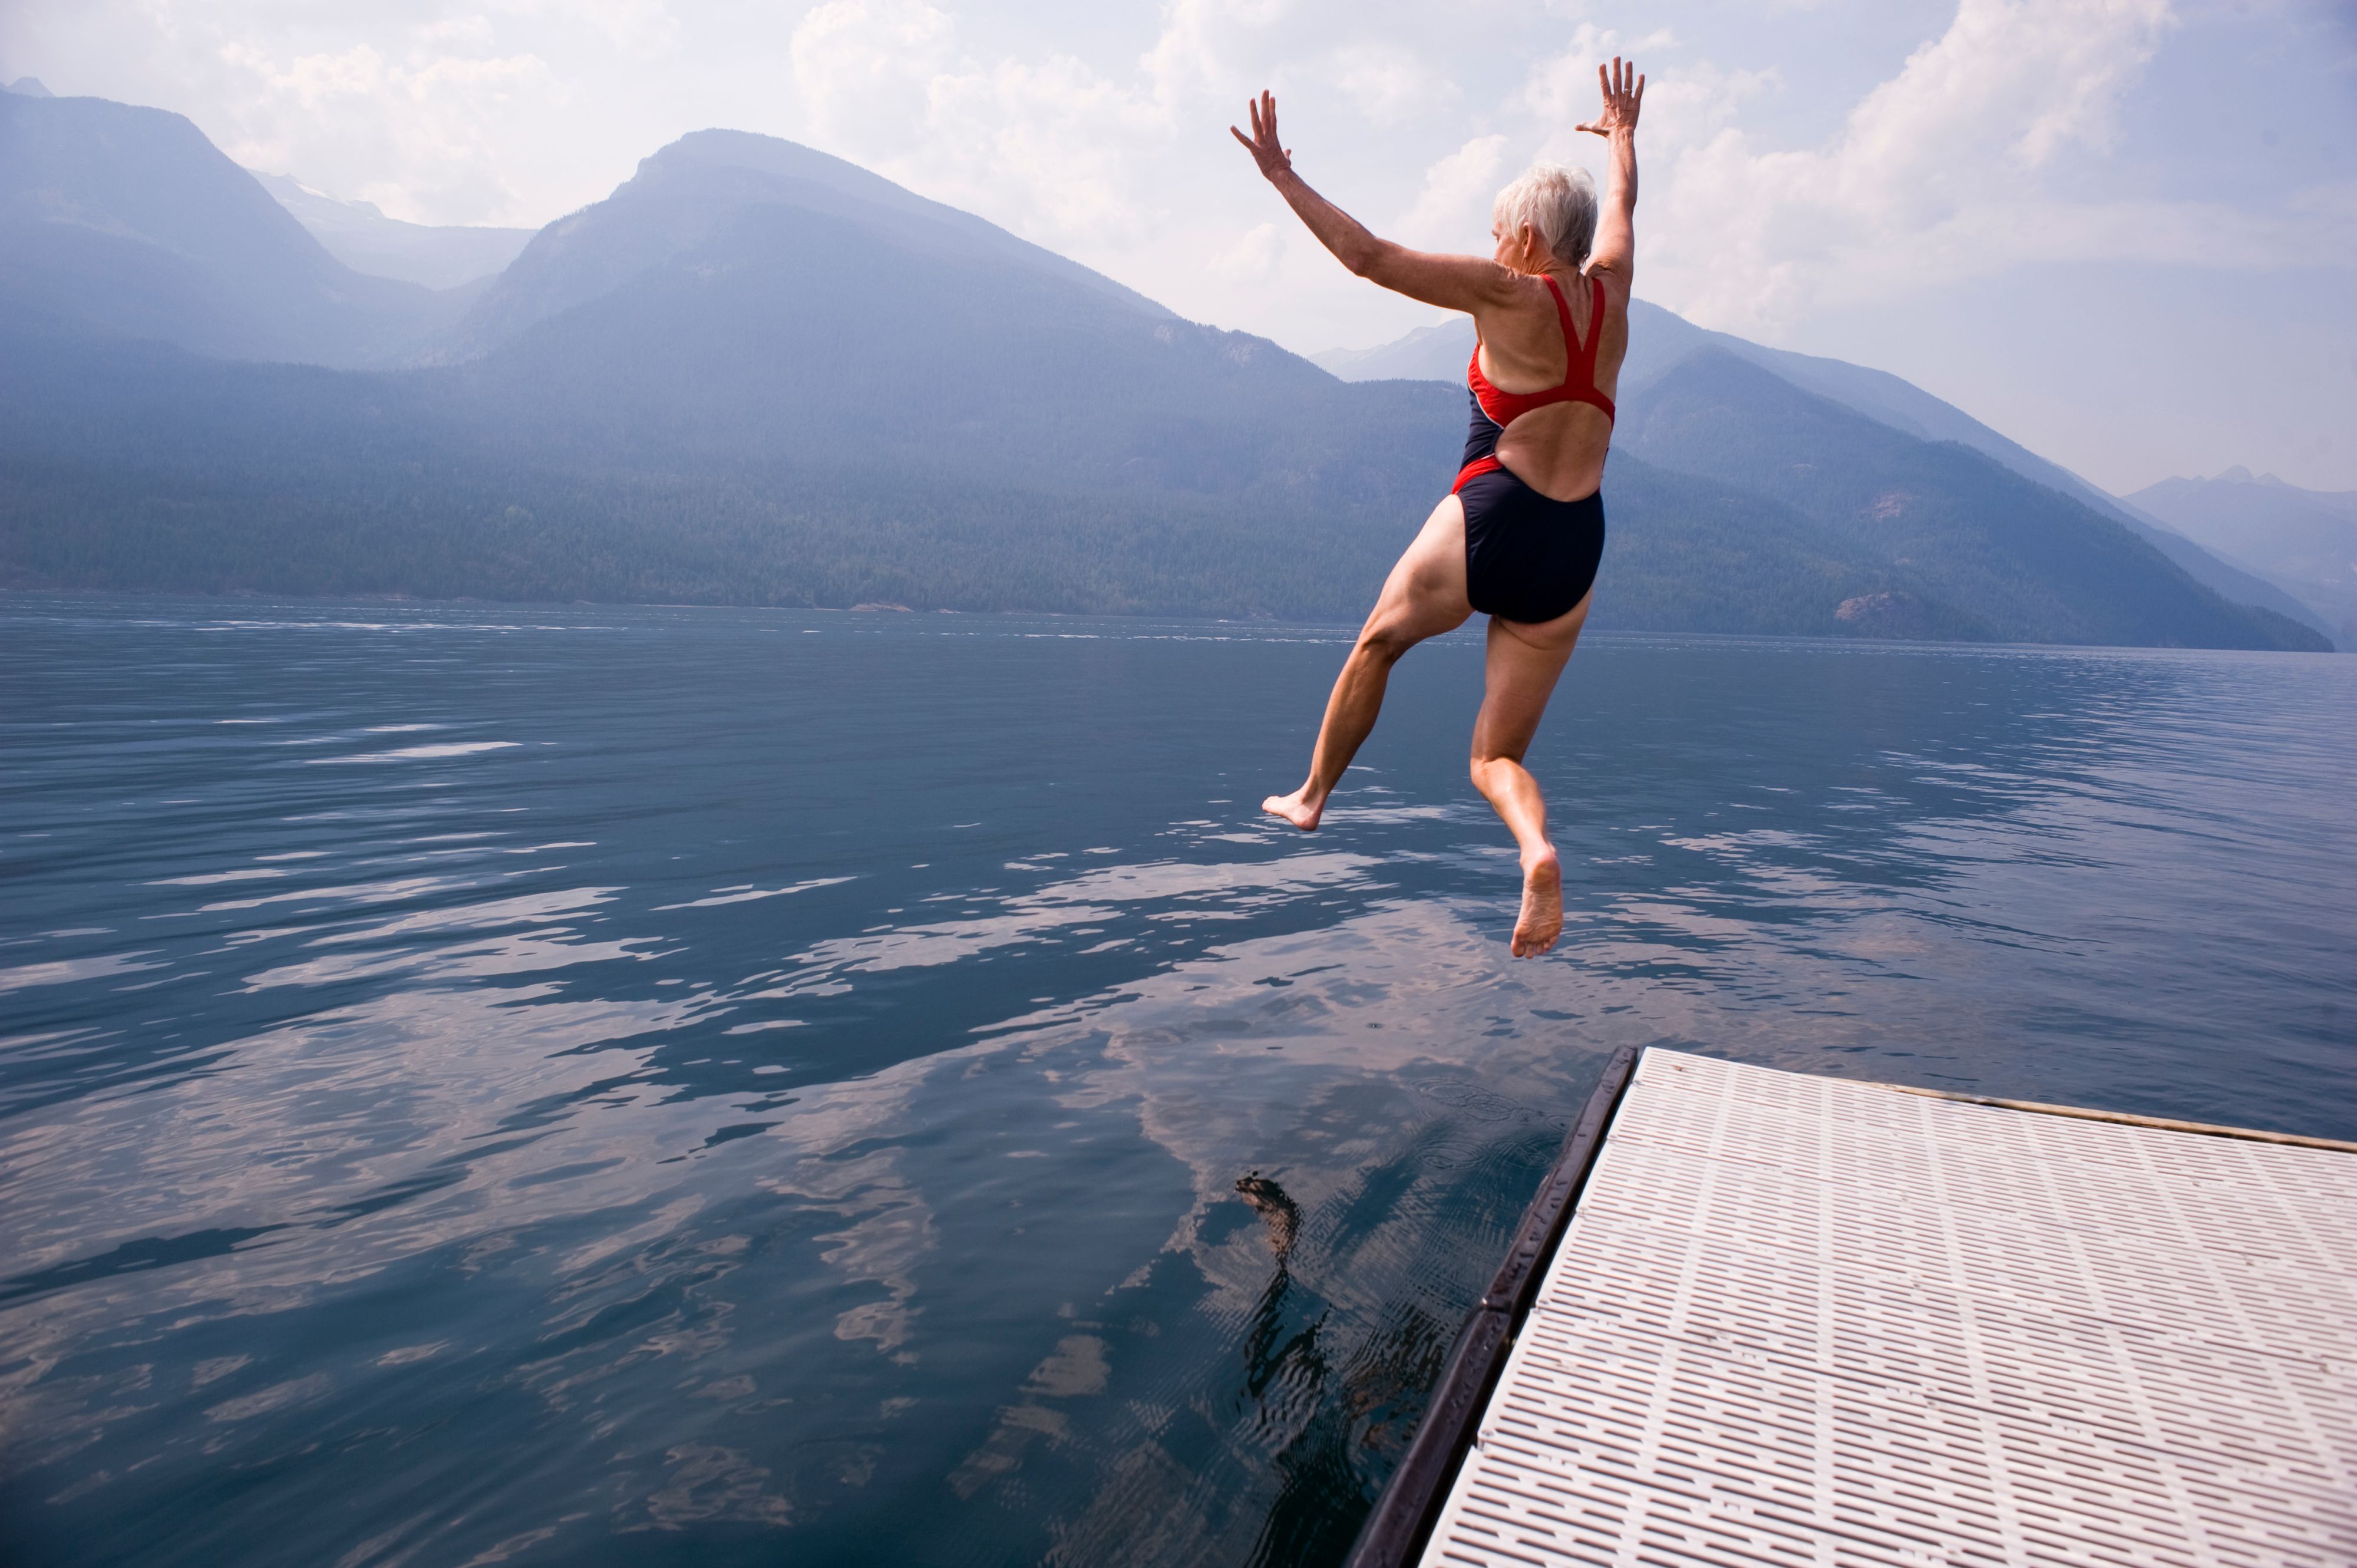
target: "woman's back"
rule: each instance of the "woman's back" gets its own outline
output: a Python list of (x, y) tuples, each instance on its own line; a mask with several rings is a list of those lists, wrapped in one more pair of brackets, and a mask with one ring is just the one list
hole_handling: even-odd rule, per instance
[(1609, 405), (1613, 401), (1628, 343), (1627, 295), (1610, 273), (1585, 276), (1566, 267), (1520, 279), (1507, 299), (1474, 309), (1479, 341), (1474, 362), (1477, 398), (1480, 381), (1506, 397), (1488, 405), (1502, 428), (1493, 448), (1500, 463), (1537, 492), (1565, 501), (1590, 494), (1599, 487), (1613, 421), (1608, 407), (1569, 397), (1517, 412), (1512, 406), (1517, 395), (1547, 393), (1565, 387), (1567, 379), (1583, 381)]

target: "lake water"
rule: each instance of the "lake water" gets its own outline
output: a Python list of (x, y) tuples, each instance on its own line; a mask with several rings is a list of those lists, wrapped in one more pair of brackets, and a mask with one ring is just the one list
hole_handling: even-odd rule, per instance
[(2357, 1137), (2357, 658), (1598, 638), (1580, 650), (1534, 753), (1565, 855), (1569, 925), (1554, 956), (1512, 961), (1512, 847), (1464, 776), (1480, 649), (1464, 635), (1418, 650), (1324, 832), (1304, 839), (1255, 817), (1262, 794), (1295, 784), (1345, 636), (1330, 630), (935, 616), (0, 598), (0, 1557), (48, 1564), (1313, 1564), (1338, 1561), (1404, 1443), (1450, 1337), (1611, 1049), (1656, 1042), (1787, 1069)]

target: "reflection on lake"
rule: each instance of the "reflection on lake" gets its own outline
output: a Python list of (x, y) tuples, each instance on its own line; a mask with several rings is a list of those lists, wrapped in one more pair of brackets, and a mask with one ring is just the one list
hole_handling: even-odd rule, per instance
[(522, 1563), (1318, 1563), (1340, 1559), (1534, 1182), (1611, 1049), (1652, 1041), (1810, 1070), (2357, 1137), (2353, 660), (2266, 655), (1947, 649), (1607, 637), (1582, 649), (1535, 753), (1567, 865), (1567, 938), (1547, 961), (1512, 961), (1512, 849), (1463, 773), (1480, 647), (1463, 636), (1419, 650), (1325, 832), (1282, 834), (1253, 808), (1297, 775), (1343, 639), (1333, 631), (985, 618), (597, 608), (313, 607), (0, 598), (0, 1542), (45, 1563), (439, 1564)]

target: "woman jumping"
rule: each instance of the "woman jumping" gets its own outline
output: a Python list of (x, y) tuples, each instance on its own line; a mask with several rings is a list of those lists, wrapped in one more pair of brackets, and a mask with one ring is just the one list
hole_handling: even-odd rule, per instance
[(1593, 183), (1584, 171), (1538, 166), (1500, 192), (1493, 208), (1494, 260), (1418, 252), (1378, 238), (1302, 181), (1279, 139), (1272, 95), (1251, 105), (1252, 135), (1231, 129), (1310, 231), (1356, 275), (1425, 303), (1473, 315), (1478, 343), (1467, 373), (1473, 404), (1470, 432), (1456, 482), (1394, 568), (1331, 693), (1304, 786), (1263, 806), (1304, 831), (1316, 831), (1329, 798), (1376, 721), (1392, 666), (1415, 644), (1488, 613), (1485, 696), (1472, 733), (1470, 776), (1519, 842), (1524, 891), (1511, 949), (1520, 958), (1549, 951), (1562, 930), (1561, 874), (1538, 785), (1521, 763), (1586, 619), (1606, 531), (1598, 490), (1613, 423), (1612, 393), (1627, 347), (1636, 190), (1634, 136), (1645, 80), (1618, 59), (1599, 72), (1604, 107), (1586, 130), (1608, 139), (1613, 177), (1600, 219)]

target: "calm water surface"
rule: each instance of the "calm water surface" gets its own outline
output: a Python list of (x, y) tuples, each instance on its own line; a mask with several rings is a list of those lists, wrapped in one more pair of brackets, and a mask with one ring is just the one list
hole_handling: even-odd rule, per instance
[(1814, 1071), (2357, 1137), (2356, 659), (1598, 638), (1581, 650), (1535, 753), (1567, 863), (1567, 940), (1544, 961), (1510, 960), (1515, 862), (1462, 769), (1480, 650), (1463, 637), (1418, 651), (1326, 832), (1290, 837), (1254, 817), (1260, 795), (1293, 784), (1343, 643), (1335, 632), (934, 616), (47, 600), (0, 599), (0, 1557), (53, 1564), (1312, 1564), (1338, 1561), (1404, 1442), (1450, 1337), (1609, 1051), (1652, 1041)]

